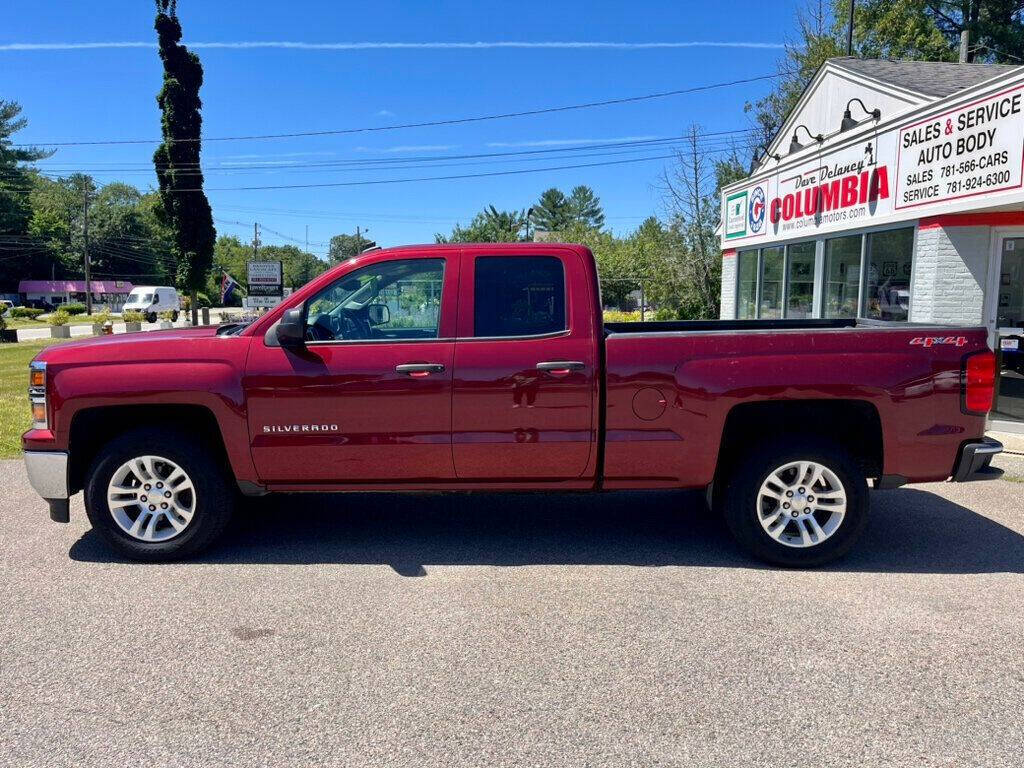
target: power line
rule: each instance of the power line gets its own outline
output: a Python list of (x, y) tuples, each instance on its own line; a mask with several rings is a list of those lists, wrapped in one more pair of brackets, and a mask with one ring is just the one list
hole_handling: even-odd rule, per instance
[[(578, 145), (503, 152), (495, 152), (408, 156), (387, 158), (381, 157), (328, 161), (308, 161), (283, 164), (271, 162), (264, 163), (207, 165), (200, 167), (203, 172), (219, 171), (244, 173), (250, 170), (286, 170), (290, 169), (377, 166), (385, 167), (407, 163), (432, 163), (454, 160), (513, 157), (597, 151), (608, 151), (625, 148), (655, 148), (691, 141), (690, 136), (672, 136), (644, 139), (637, 139), (614, 142), (582, 142)], [(99, 167), (58, 165), (54, 166), (37, 165), (38, 169), (46, 173), (74, 171), (105, 171), (116, 172), (135, 171), (148, 173), (164, 164), (142, 163), (107, 164)], [(735, 129), (733, 130), (701, 133), (698, 137), (706, 146), (728, 146), (728, 140), (724, 137), (756, 133), (756, 129)], [(197, 164), (190, 163), (176, 168), (183, 173), (200, 168)]]
[[(166, 139), (175, 143), (190, 142), (216, 142), (292, 138), (369, 133), (416, 128), (445, 126), (540, 115), (638, 102), (723, 88), (776, 78), (792, 74), (789, 70), (730, 81), (629, 97), (625, 97), (536, 109), (487, 115), (358, 128), (295, 132), (274, 134), (257, 134), (201, 138)], [(163, 139), (114, 139), (110, 140), (83, 140), (56, 142), (22, 143), (12, 145), (18, 147), (41, 146), (55, 147), (68, 146), (145, 144), (160, 144)]]
[[(465, 174), (423, 177), (410, 177), (394, 179), (378, 179), (338, 182), (283, 185), (254, 185), (230, 187), (211, 187), (167, 190), (176, 194), (221, 191), (246, 191), (325, 188), (378, 185), (432, 181), (463, 180), (468, 179), (515, 175), (561, 170), (599, 167), (628, 164), (674, 158), (674, 154), (667, 154), (617, 160), (577, 164)], [(731, 148), (703, 152), (705, 156), (733, 152)], [(31, 189), (12, 189), (5, 190), (14, 193), (31, 194)]]

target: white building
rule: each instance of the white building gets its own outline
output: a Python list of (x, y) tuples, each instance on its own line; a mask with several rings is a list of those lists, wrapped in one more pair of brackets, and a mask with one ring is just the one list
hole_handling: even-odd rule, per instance
[(1024, 423), (1024, 201), (1024, 66), (914, 62), (840, 58), (829, 60), (814, 77), (751, 176), (723, 190), (721, 239), (723, 250), (721, 317), (738, 319), (829, 318), (859, 317), (883, 320), (988, 326), (994, 347), (1002, 347), (1002, 374), (994, 418)]

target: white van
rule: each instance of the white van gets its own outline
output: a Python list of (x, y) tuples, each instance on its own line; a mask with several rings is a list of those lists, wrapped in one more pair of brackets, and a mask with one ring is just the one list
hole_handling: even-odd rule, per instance
[(140, 286), (133, 288), (121, 311), (128, 311), (132, 310), (142, 312), (148, 322), (156, 322), (159, 312), (168, 311), (173, 311), (173, 320), (177, 320), (181, 305), (179, 296), (173, 287), (159, 286)]

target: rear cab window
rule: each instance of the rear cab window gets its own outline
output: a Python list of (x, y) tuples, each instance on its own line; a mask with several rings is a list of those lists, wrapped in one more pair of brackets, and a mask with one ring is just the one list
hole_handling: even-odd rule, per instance
[(496, 256), (477, 256), (474, 267), (474, 337), (516, 337), (546, 335), (567, 330), (565, 275), (562, 260), (553, 256), (506, 257)]

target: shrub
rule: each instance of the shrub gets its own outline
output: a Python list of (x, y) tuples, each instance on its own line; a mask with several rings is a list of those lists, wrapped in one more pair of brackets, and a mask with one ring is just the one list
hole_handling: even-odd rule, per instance
[(92, 323), (95, 325), (102, 325), (113, 320), (113, 315), (108, 307), (102, 307), (92, 315)]
[(609, 309), (603, 312), (603, 318), (605, 322), (640, 322), (640, 311), (627, 312)]
[(200, 308), (204, 307), (208, 308), (212, 306), (211, 302), (207, 294), (200, 292), (197, 295), (197, 303)]
[(5, 319), (2, 314), (1, 316), (0, 314), (0, 331), (6, 330), (7, 324)]
[(67, 325), (69, 321), (70, 316), (64, 308), (59, 308), (49, 315), (48, 320), (49, 325), (57, 327)]
[(122, 320), (126, 323), (140, 323), (144, 321), (144, 316), (142, 312), (135, 310), (128, 310), (122, 313)]
[(83, 314), (86, 310), (86, 305), (79, 303), (69, 303), (62, 305), (61, 309), (71, 316)]
[(36, 319), (43, 313), (43, 309), (21, 306), (11, 308), (10, 313), (12, 318), (21, 318)]
[(162, 320), (169, 321), (173, 321), (174, 319), (175, 312), (171, 310), (165, 310), (160, 312), (158, 316)]

